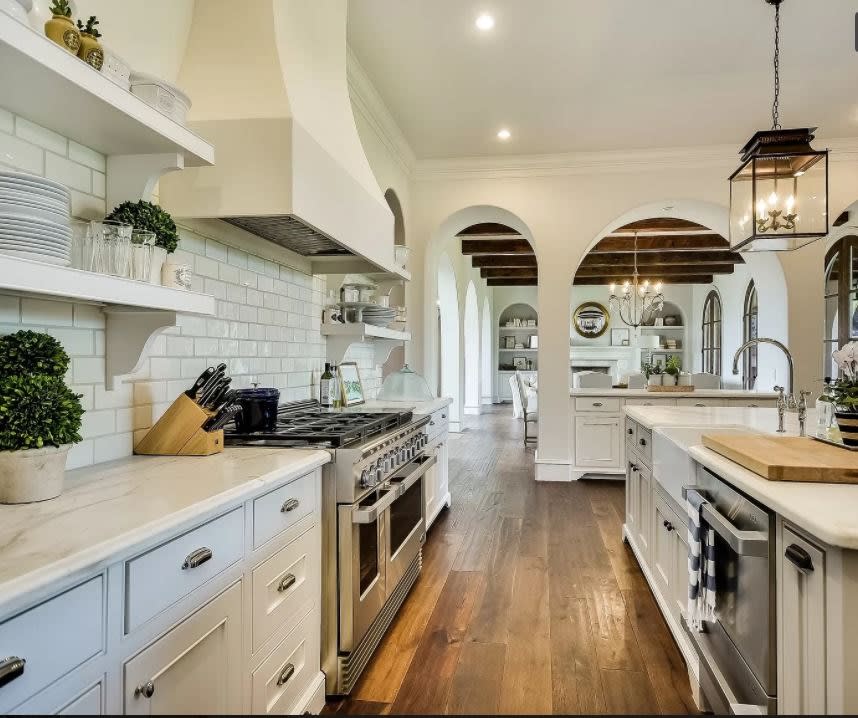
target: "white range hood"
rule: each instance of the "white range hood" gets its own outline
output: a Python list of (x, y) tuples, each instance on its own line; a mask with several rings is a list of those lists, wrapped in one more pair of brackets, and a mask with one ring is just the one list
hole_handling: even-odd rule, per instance
[(346, 0), (243, 0), (240, 4), (223, 0), (197, 1), (187, 48), (178, 83), (193, 100), (189, 126), (215, 146), (216, 163), (213, 167), (191, 168), (162, 177), (160, 197), (165, 208), (179, 218), (219, 218), (312, 259), (314, 273), (387, 272), (408, 277), (394, 262), (394, 219), (365, 157), (353, 118), (346, 77)]

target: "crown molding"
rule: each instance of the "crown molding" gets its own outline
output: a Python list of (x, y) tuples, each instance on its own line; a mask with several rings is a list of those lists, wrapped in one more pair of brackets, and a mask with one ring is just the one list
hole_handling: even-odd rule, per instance
[[(642, 171), (652, 171), (686, 169), (722, 169), (728, 172), (736, 167), (739, 161), (737, 146), (728, 145), (707, 146), (618, 151), (561, 153), (551, 154), (473, 157), (419, 160), (415, 168), (414, 179), (419, 182), (475, 179), (486, 180), (581, 175), (638, 173)], [(858, 161), (858, 137), (845, 138), (819, 139), (814, 144), (827, 147), (831, 152), (831, 162)]]
[(353, 109), (361, 114), (409, 178), (412, 178), (417, 161), (416, 156), (389, 109), (367, 73), (349, 46), (347, 52), (347, 82)]

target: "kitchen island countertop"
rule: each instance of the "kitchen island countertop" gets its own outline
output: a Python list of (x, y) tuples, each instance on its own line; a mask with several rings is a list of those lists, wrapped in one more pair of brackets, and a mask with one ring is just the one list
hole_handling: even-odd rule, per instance
[(778, 394), (771, 392), (756, 392), (737, 389), (719, 389), (667, 392), (650, 392), (645, 389), (583, 388), (570, 388), (569, 392), (571, 397), (582, 396), (614, 396), (622, 398), (635, 398), (646, 397), (652, 399), (699, 398), (720, 398), (749, 399), (758, 398), (762, 400), (770, 400), (777, 399)]
[[(679, 443), (691, 458), (752, 498), (829, 545), (852, 550), (858, 549), (858, 484), (843, 484), (770, 481), (711, 450), (699, 444)], [(777, 410), (764, 408), (682, 407), (626, 407), (626, 414), (645, 427), (654, 430), (654, 442), (671, 439), (670, 427), (704, 427), (713, 434), (720, 429), (741, 428), (754, 432), (775, 433), (777, 426)], [(796, 413), (786, 413), (786, 436), (798, 436), (799, 430)], [(807, 420), (808, 431), (814, 431), (816, 424), (815, 411), (809, 410)]]
[(40, 594), (49, 594), (58, 583), (88, 575), (148, 547), (188, 526), (200, 523), (273, 487), (307, 474), (331, 460), (327, 451), (249, 447), (225, 449), (222, 453), (208, 457), (136, 456), (68, 472), (63, 495), (49, 501), (18, 505), (0, 505), (0, 616), (12, 610), (16, 601), (25, 596), (31, 601)]
[(385, 408), (394, 408), (399, 409), (408, 408), (412, 408), (414, 413), (420, 415), (426, 415), (450, 405), (453, 399), (449, 397), (441, 397), (426, 401), (397, 401), (369, 400), (355, 408), (359, 408), (369, 410), (375, 410)]

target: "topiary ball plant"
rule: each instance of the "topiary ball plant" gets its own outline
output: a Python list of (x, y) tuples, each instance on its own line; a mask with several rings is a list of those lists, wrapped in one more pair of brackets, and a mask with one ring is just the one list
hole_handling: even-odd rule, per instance
[(113, 209), (106, 219), (121, 222), (132, 225), (135, 229), (154, 232), (156, 236), (156, 246), (162, 247), (169, 253), (175, 252), (178, 241), (178, 233), (175, 223), (170, 215), (159, 206), (144, 200), (134, 202), (127, 201)]
[(33, 374), (43, 375), (59, 379), (63, 379), (68, 369), (70, 360), (68, 355), (58, 341), (50, 335), (27, 330), (21, 331), (0, 337), (0, 378)]
[(81, 396), (72, 392), (61, 378), (42, 375), (6, 376), (0, 380), (0, 451), (12, 451), (41, 448), (47, 446), (61, 446), (81, 441), (80, 430), (83, 411), (80, 401)]

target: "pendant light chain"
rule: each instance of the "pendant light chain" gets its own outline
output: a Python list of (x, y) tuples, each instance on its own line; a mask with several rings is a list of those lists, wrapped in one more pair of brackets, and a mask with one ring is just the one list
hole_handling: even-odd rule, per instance
[(780, 1), (775, 3), (775, 28), (774, 43), (775, 47), (773, 64), (774, 68), (774, 98), (772, 108), (772, 130), (780, 130), (781, 126), (779, 122), (779, 98), (780, 90), (779, 67), (779, 50), (780, 28)]

